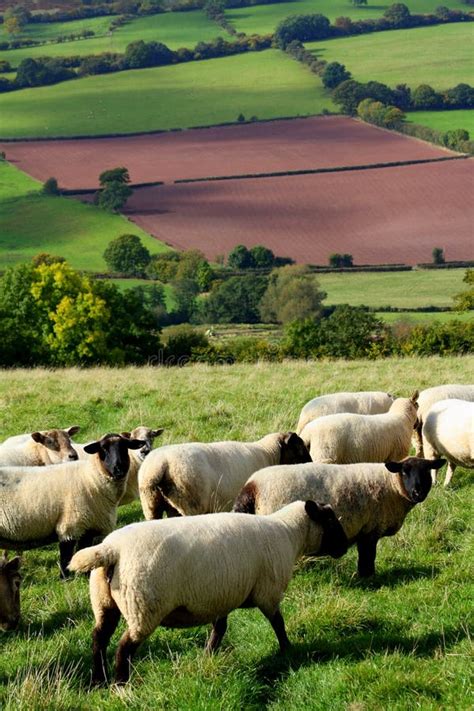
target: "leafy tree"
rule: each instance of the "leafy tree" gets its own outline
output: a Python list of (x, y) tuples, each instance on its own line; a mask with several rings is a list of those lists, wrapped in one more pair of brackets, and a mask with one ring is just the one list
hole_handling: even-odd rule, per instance
[(347, 268), (353, 266), (353, 256), (350, 254), (346, 254), (334, 253), (329, 256), (329, 266), (336, 268)]
[(320, 290), (317, 279), (311, 274), (306, 266), (300, 265), (294, 265), (284, 267), (274, 270), (270, 276), (269, 283), (260, 303), (260, 313), (263, 321), (282, 323), (309, 318), (316, 318), (321, 314), (323, 300), (326, 296), (325, 292)]
[(173, 251), (152, 255), (150, 261), (145, 270), (148, 278), (156, 279), (164, 283), (167, 283), (175, 279), (180, 259), (180, 253)]
[(410, 87), (405, 84), (397, 84), (393, 92), (393, 102), (400, 110), (405, 111), (411, 108), (412, 101), (411, 96), (411, 91)]
[(357, 106), (357, 113), (363, 121), (367, 121), (376, 125), (388, 128), (395, 128), (401, 125), (406, 115), (401, 110), (394, 106), (388, 106), (378, 101), (374, 101), (371, 99), (365, 99)]
[(454, 309), (458, 311), (463, 311), (474, 310), (474, 269), (467, 269), (463, 278), (463, 282), (467, 285), (468, 288), (454, 296)]
[(288, 17), (280, 22), (277, 27), (274, 36), (275, 43), (284, 50), (291, 41), (296, 40), (305, 42), (328, 38), (331, 33), (330, 21), (326, 17), (320, 14), (310, 14), (308, 15), (295, 15)]
[(32, 263), (34, 266), (38, 266), (42, 264), (51, 265), (57, 263), (63, 263), (66, 261), (64, 257), (55, 255), (52, 255), (48, 253), (39, 253), (32, 258)]
[(361, 101), (367, 97), (367, 93), (364, 85), (354, 80), (351, 79), (344, 81), (336, 87), (333, 93), (333, 99), (336, 104), (340, 105), (342, 112), (353, 115), (357, 112), (357, 108)]
[(212, 270), (203, 253), (198, 250), (189, 250), (181, 253), (177, 267), (175, 276), (175, 280), (192, 279), (198, 284), (200, 291), (205, 291), (209, 287), (212, 276)]
[(461, 83), (448, 90), (444, 93), (444, 100), (447, 105), (452, 107), (469, 109), (474, 107), (474, 88), (465, 83)]
[(237, 117), (237, 122), (241, 123), (245, 122), (245, 115), (243, 113), (239, 113)]
[(173, 282), (172, 282), (174, 302), (176, 306), (172, 313), (181, 321), (188, 321), (193, 317), (197, 310), (197, 296), (199, 292), (199, 287), (196, 281), (190, 278), (184, 278)]
[(391, 5), (385, 10), (384, 14), (384, 18), (392, 24), (397, 27), (406, 27), (410, 25), (411, 15), (409, 9), (405, 4), (401, 3), (396, 3)]
[(440, 108), (442, 104), (442, 98), (430, 85), (422, 84), (417, 87), (412, 93), (412, 100), (413, 108), (418, 109), (433, 109)]
[(268, 281), (266, 277), (250, 275), (243, 277), (232, 277), (214, 288), (204, 302), (201, 313), (201, 318), (204, 322), (215, 323), (255, 323), (260, 320), (259, 303), (267, 287)]
[(455, 129), (445, 132), (443, 135), (443, 144), (447, 147), (454, 150), (463, 150), (463, 144), (468, 141), (470, 137), (469, 132), (463, 129)]
[(142, 40), (138, 40), (127, 45), (125, 52), (124, 60), (127, 67), (131, 69), (158, 66), (172, 64), (174, 55), (172, 51), (163, 43), (154, 41), (148, 42)]
[(117, 212), (123, 207), (133, 191), (128, 184), (130, 180), (128, 169), (124, 167), (119, 167), (114, 169), (110, 169), (101, 173), (99, 177), (99, 181), (102, 189), (96, 195), (96, 203), (102, 208), (113, 212)]
[(118, 272), (132, 276), (139, 276), (143, 275), (144, 270), (150, 261), (150, 254), (148, 250), (142, 243), (138, 236), (131, 234), (124, 234), (115, 239), (110, 242), (105, 251), (103, 256), (110, 270), (114, 272)]
[(445, 262), (444, 251), (442, 248), (438, 247), (434, 247), (432, 251), (432, 256), (434, 265), (435, 264), (444, 264)]
[(11, 7), (7, 8), (4, 14), (4, 21), (14, 18), (17, 20), (20, 26), (23, 26), (27, 24), (31, 18), (31, 12), (21, 5), (16, 5)]
[(237, 245), (229, 254), (227, 259), (227, 263), (230, 268), (239, 270), (243, 269), (254, 268), (254, 263), (252, 255), (248, 248), (243, 245)]
[(130, 183), (130, 177), (128, 169), (124, 167), (119, 167), (107, 170), (102, 172), (99, 176), (99, 184), (103, 187), (113, 182), (124, 184)]
[(59, 195), (60, 192), (57, 179), (53, 177), (49, 177), (43, 184), (42, 192), (47, 195)]
[(210, 265), (207, 261), (203, 261), (199, 266), (197, 270), (196, 276), (196, 280), (200, 291), (203, 292), (208, 291), (212, 283), (214, 273)]
[(33, 87), (53, 84), (76, 77), (74, 72), (61, 64), (60, 60), (52, 59), (36, 59), (28, 58), (21, 61), (18, 67), (15, 82), (16, 85), (22, 87)]
[(203, 349), (209, 347), (209, 341), (203, 332), (187, 324), (180, 324), (182, 325), (172, 326), (166, 330), (165, 355), (165, 362), (170, 365), (176, 364), (182, 365), (188, 362), (193, 353), (197, 349)]
[(345, 66), (337, 62), (332, 62), (327, 64), (322, 75), (322, 82), (326, 88), (333, 89), (344, 81), (351, 79), (351, 73), (347, 71)]
[(16, 35), (21, 33), (22, 26), (19, 21), (17, 17), (12, 17), (5, 19), (3, 25), (6, 32), (10, 35)]
[(273, 266), (275, 261), (275, 256), (272, 250), (262, 245), (257, 245), (249, 249), (249, 251), (255, 268), (269, 268)]

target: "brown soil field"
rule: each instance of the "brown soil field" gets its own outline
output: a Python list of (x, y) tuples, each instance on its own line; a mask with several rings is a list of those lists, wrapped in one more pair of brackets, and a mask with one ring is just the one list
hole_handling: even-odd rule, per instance
[(455, 154), (424, 142), (390, 132), (345, 117), (314, 117), (306, 119), (287, 120), (136, 136), (92, 139), (0, 143), (0, 149), (6, 152), (7, 159), (18, 167), (41, 181), (53, 176), (57, 178), (60, 186), (69, 189), (94, 188), (98, 187), (98, 176), (103, 170), (122, 165), (129, 169), (132, 183), (165, 182), (186, 178), (289, 171), (437, 158)]
[(474, 176), (474, 159), (340, 173), (170, 185), (136, 189), (127, 206), (127, 216), (140, 226), (178, 249), (199, 248), (210, 258), (227, 253), (238, 243), (247, 245), (264, 244), (280, 256), (289, 256), (299, 262), (326, 264), (330, 252), (352, 253), (355, 262), (368, 264), (405, 262), (411, 264), (430, 261), (433, 246), (443, 247), (448, 260), (474, 259), (474, 249), (472, 188)]

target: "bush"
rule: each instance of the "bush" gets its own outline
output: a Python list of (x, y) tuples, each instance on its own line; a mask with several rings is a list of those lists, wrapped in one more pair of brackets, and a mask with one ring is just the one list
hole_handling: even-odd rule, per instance
[(353, 266), (353, 256), (350, 254), (346, 254), (334, 253), (329, 256), (329, 265), (334, 268), (349, 268)]
[(116, 272), (130, 276), (142, 276), (147, 265), (150, 261), (150, 254), (148, 250), (142, 243), (138, 236), (131, 234), (125, 234), (111, 241), (105, 251), (103, 256), (109, 268), (112, 272)]
[(53, 177), (49, 177), (43, 184), (42, 192), (47, 195), (59, 195), (60, 192), (57, 179)]
[(435, 264), (444, 264), (445, 262), (444, 251), (442, 248), (438, 247), (434, 247), (432, 251), (432, 256), (434, 265)]
[(320, 14), (310, 14), (308, 15), (297, 15), (291, 16), (281, 21), (278, 25), (275, 31), (274, 40), (278, 47), (285, 49), (289, 43), (294, 40), (298, 40), (302, 42), (308, 42), (329, 37), (331, 33), (331, 27), (328, 18)]
[(322, 74), (322, 80), (323, 84), (326, 88), (333, 89), (335, 88), (344, 81), (351, 79), (351, 73), (347, 71), (345, 66), (337, 62), (332, 62), (327, 64)]
[(267, 287), (268, 278), (260, 276), (246, 276), (244, 277), (233, 277), (213, 288), (203, 303), (200, 314), (201, 321), (207, 323), (256, 323), (260, 321), (260, 314), (259, 307), (260, 301)]
[(164, 354), (164, 363), (167, 365), (184, 365), (190, 361), (195, 351), (205, 349), (209, 347), (209, 342), (203, 331), (186, 324), (172, 326), (167, 329), (165, 333)]

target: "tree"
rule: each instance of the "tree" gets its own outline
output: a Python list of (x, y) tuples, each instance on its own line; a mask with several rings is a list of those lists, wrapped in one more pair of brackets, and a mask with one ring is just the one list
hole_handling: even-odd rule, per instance
[(414, 109), (433, 109), (440, 108), (442, 104), (442, 98), (430, 85), (422, 84), (417, 87), (412, 93), (412, 103)]
[(295, 15), (288, 17), (280, 22), (277, 27), (274, 36), (275, 43), (282, 49), (286, 48), (288, 44), (294, 40), (305, 42), (324, 39), (330, 36), (331, 32), (330, 22), (326, 17), (320, 14), (311, 14), (307, 15)]
[(201, 320), (210, 323), (257, 323), (260, 319), (259, 303), (267, 287), (268, 281), (266, 277), (250, 275), (242, 277), (232, 277), (213, 289), (203, 304), (201, 315)]
[(360, 102), (368, 96), (364, 85), (354, 80), (350, 79), (339, 84), (335, 89), (333, 93), (333, 99), (335, 103), (340, 105), (343, 113), (353, 115), (357, 112), (357, 108)]
[(163, 43), (154, 41), (148, 42), (142, 40), (138, 40), (127, 45), (125, 52), (124, 60), (127, 67), (131, 69), (167, 65), (173, 63), (173, 52)]
[(20, 34), (22, 27), (17, 17), (10, 17), (4, 21), (3, 25), (6, 32), (10, 35), (15, 35)]
[(8, 8), (7, 9), (4, 14), (4, 22), (14, 17), (22, 27), (27, 24), (31, 18), (31, 12), (21, 5), (16, 5)]
[(290, 321), (301, 320), (308, 318), (317, 318), (322, 310), (322, 301), (326, 297), (326, 293), (320, 290), (318, 281), (305, 265), (294, 265), (280, 268), (273, 271), (270, 277), (269, 283), (260, 303), (260, 312), (262, 320), (268, 322), (286, 323)]
[(230, 268), (239, 270), (243, 269), (254, 268), (254, 263), (253, 258), (248, 248), (243, 245), (237, 245), (229, 254), (227, 259), (227, 263)]
[(173, 251), (152, 255), (149, 263), (145, 270), (149, 279), (156, 279), (164, 283), (167, 283), (175, 279), (180, 259), (180, 253)]
[(351, 73), (347, 71), (345, 66), (337, 62), (332, 62), (327, 64), (322, 75), (322, 82), (326, 88), (333, 89), (343, 82), (351, 79)]
[(190, 278), (185, 278), (172, 282), (173, 294), (175, 304), (175, 308), (173, 312), (180, 321), (189, 321), (194, 315), (197, 309), (197, 300), (196, 298), (199, 292), (199, 287), (196, 281)]
[(103, 255), (110, 271), (122, 273), (131, 276), (142, 276), (144, 271), (150, 260), (150, 254), (148, 250), (142, 243), (138, 236), (131, 234), (124, 234), (109, 243)]
[(99, 177), (99, 181), (102, 189), (96, 195), (96, 203), (102, 208), (113, 212), (117, 212), (123, 207), (133, 191), (129, 186), (130, 178), (128, 169), (124, 167), (117, 167), (119, 168), (110, 169), (101, 173)]
[(438, 247), (434, 247), (432, 251), (432, 255), (433, 263), (436, 264), (444, 264), (445, 262), (444, 251), (442, 248)]
[(105, 170), (99, 176), (99, 182), (102, 187), (112, 182), (116, 182), (122, 184), (126, 184), (130, 183), (130, 177), (128, 169), (124, 167), (117, 167), (117, 168)]
[(203, 253), (198, 250), (188, 250), (180, 254), (180, 258), (177, 267), (175, 275), (175, 280), (188, 279), (193, 279), (200, 287), (201, 291), (206, 290), (209, 285), (212, 274), (212, 270)]
[(384, 18), (392, 24), (397, 27), (406, 27), (410, 25), (411, 15), (409, 9), (405, 4), (401, 3), (396, 3), (391, 5), (385, 10), (384, 14)]
[(455, 150), (463, 150), (464, 148), (463, 144), (469, 141), (469, 132), (464, 129), (454, 129), (444, 133), (442, 139), (444, 145), (449, 148)]
[(463, 282), (468, 285), (468, 288), (454, 296), (454, 309), (458, 311), (463, 311), (474, 310), (474, 269), (467, 269), (463, 278)]
[(358, 7), (363, 5), (367, 5), (367, 0), (350, 0), (352, 5), (356, 7)]
[(273, 266), (275, 261), (275, 256), (272, 250), (262, 245), (256, 245), (249, 250), (255, 268), (269, 268)]
[(53, 177), (49, 177), (43, 184), (42, 192), (47, 195), (59, 195), (60, 192), (57, 179)]
[(353, 266), (353, 256), (350, 254), (346, 254), (334, 253), (329, 256), (329, 266), (336, 268), (349, 268)]

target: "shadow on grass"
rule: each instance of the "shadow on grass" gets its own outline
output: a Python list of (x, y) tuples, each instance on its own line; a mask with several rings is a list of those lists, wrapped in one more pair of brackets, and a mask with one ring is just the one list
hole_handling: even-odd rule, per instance
[(362, 578), (354, 577), (351, 582), (351, 587), (356, 587), (362, 589), (372, 590), (387, 586), (392, 587), (425, 578), (432, 579), (438, 575), (440, 571), (438, 567), (429, 565), (414, 565), (410, 566), (399, 566), (392, 567), (381, 573), (377, 572), (372, 578)]

